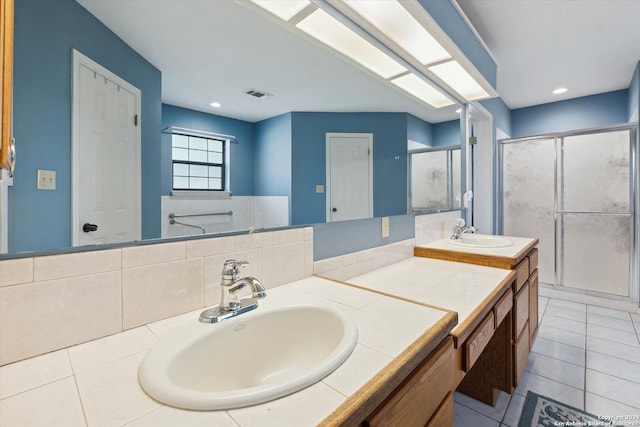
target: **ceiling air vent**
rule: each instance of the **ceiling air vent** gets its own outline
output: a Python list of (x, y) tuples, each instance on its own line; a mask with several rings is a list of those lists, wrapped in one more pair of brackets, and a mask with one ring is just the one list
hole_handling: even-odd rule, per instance
[(270, 94), (263, 91), (261, 91), (253, 89), (248, 89), (245, 93), (259, 99), (265, 99), (274, 96)]

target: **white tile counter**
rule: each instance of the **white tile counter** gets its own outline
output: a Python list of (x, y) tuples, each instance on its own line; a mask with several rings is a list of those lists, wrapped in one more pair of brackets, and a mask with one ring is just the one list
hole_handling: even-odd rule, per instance
[(347, 282), (378, 291), (448, 310), (458, 312), (458, 325), (453, 329), (454, 333), (466, 324), (469, 316), (490, 297), (501, 284), (514, 273), (509, 270), (420, 257), (413, 257), (367, 274), (348, 279)]
[[(270, 307), (304, 303), (335, 306), (349, 313), (357, 324), (359, 331), (358, 345), (344, 364), (320, 382), (292, 395), (259, 405), (227, 411), (210, 411), (202, 412), (181, 410), (162, 405), (146, 395), (139, 385), (137, 377), (138, 366), (149, 349), (160, 339), (181, 324), (188, 321), (197, 322), (200, 310), (153, 323), (97, 340), (0, 367), (0, 423), (3, 427), (32, 425), (65, 426), (201, 426), (311, 426), (319, 423), (400, 355), (415, 341), (452, 314), (446, 312), (315, 277), (311, 277), (267, 290), (269, 295), (261, 301), (258, 311)], [(441, 302), (459, 301), (459, 309), (471, 307), (482, 295), (462, 290), (471, 278), (473, 265), (454, 268), (428, 268), (431, 272), (424, 277), (425, 287), (436, 290), (445, 278), (455, 284), (441, 290)], [(411, 268), (401, 277), (402, 264), (382, 269), (379, 275), (410, 278)], [(474, 283), (493, 282), (497, 277), (495, 272), (484, 269), (479, 278), (474, 279)], [(361, 278), (382, 288), (388, 280), (376, 280), (376, 272)], [(408, 286), (408, 281), (392, 280)], [(419, 260), (428, 263), (439, 261)], [(445, 296), (450, 290), (452, 297)]]

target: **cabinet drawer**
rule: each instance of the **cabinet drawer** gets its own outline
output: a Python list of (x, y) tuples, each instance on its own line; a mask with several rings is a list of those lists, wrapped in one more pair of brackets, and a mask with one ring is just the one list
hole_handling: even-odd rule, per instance
[(525, 325), (529, 318), (529, 284), (527, 283), (519, 292), (516, 296), (514, 303), (514, 311), (515, 315), (514, 324), (514, 338), (518, 337), (522, 331)]
[(524, 370), (528, 359), (530, 343), (529, 342), (529, 337), (528, 322), (527, 327), (520, 336), (516, 342), (514, 346), (514, 387), (517, 387), (522, 374)]
[(528, 279), (529, 275), (529, 258), (525, 257), (515, 268), (516, 272), (516, 276), (515, 287), (514, 292), (518, 292)]
[(425, 427), (434, 427), (453, 426), (454, 402), (453, 394), (449, 392), (449, 394), (445, 400), (438, 409), (429, 422)]
[(494, 328), (498, 329), (498, 327), (502, 321), (506, 316), (513, 306), (513, 293), (511, 289), (508, 290), (501, 298), (494, 307), (495, 323)]
[(476, 361), (492, 337), (495, 329), (495, 317), (493, 311), (491, 311), (463, 344), (464, 358), (463, 365), (465, 372), (468, 372)]
[(527, 255), (528, 260), (529, 258), (529, 273), (530, 275), (534, 272), (533, 271), (537, 269), (538, 263), (538, 249), (534, 247)]
[(363, 426), (424, 426), (434, 414), (444, 399), (453, 389), (453, 370), (454, 360), (453, 337), (447, 337), (391, 394), (363, 423)]

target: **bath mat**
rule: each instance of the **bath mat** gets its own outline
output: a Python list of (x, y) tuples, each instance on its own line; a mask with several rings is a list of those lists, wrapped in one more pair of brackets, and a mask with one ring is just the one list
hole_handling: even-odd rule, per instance
[(577, 426), (615, 426), (606, 420), (550, 398), (528, 391), (518, 425), (518, 427)]

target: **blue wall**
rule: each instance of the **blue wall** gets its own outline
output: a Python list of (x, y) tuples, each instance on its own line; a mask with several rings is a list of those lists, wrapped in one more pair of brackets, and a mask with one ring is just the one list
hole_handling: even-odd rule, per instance
[[(254, 149), (254, 124), (244, 121), (196, 111), (166, 104), (162, 104), (162, 128), (173, 126), (235, 136), (238, 143), (229, 143), (230, 155), (230, 189), (234, 195), (254, 195), (254, 161), (253, 157)], [(161, 195), (169, 195), (172, 188), (171, 178), (172, 174), (171, 151), (171, 144), (170, 137), (163, 136), (161, 163), (162, 186)]]
[(415, 234), (415, 217), (410, 215), (389, 216), (389, 237), (381, 238), (381, 218), (374, 218), (361, 220), (314, 224), (314, 261), (346, 254), (413, 238)]
[[(142, 91), (142, 194), (143, 238), (160, 237), (160, 172), (157, 166), (160, 160), (161, 73), (73, 0), (15, 0), (14, 108), (14, 133), (18, 160), (13, 187), (9, 188), (9, 252), (67, 247), (71, 244), (70, 220), (71, 216), (71, 94), (72, 70), (71, 51), (73, 47), (110, 70)], [(36, 190), (36, 169), (48, 169), (57, 171), (56, 191)]]
[(255, 195), (262, 196), (291, 196), (292, 169), (291, 165), (292, 137), (291, 133), (292, 125), (292, 113), (287, 113), (256, 123), (256, 139), (254, 156), (255, 168)]
[(459, 119), (450, 121), (446, 122), (443, 122), (433, 125), (434, 147), (442, 147), (454, 145), (460, 145), (461, 142), (460, 137), (460, 120)]
[(511, 118), (511, 111), (501, 98), (494, 98), (492, 99), (480, 101), (480, 104), (492, 114), (494, 129), (499, 128), (508, 135), (511, 135), (512, 131)]
[(404, 214), (407, 208), (407, 122), (406, 113), (316, 113), (294, 112), (292, 116), (292, 174), (295, 178), (292, 183), (292, 209), (291, 224), (296, 225), (324, 222), (326, 218), (325, 194), (315, 193), (316, 184), (326, 184), (326, 132), (373, 133), (374, 205), (374, 216), (388, 216)]
[(410, 140), (421, 143), (431, 148), (434, 144), (433, 125), (410, 114), (407, 114), (407, 138)]
[(628, 90), (623, 90), (578, 98), (541, 105), (513, 110), (511, 114), (512, 137), (519, 137), (595, 127), (628, 122)]

